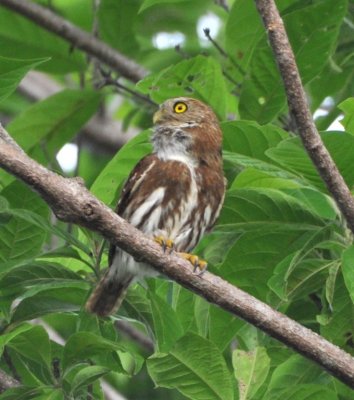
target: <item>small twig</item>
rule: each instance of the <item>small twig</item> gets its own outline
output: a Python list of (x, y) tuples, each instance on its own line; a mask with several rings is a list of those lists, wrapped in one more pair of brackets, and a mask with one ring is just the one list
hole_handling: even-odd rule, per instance
[(69, 42), (72, 47), (82, 50), (100, 60), (118, 72), (123, 76), (133, 82), (141, 80), (148, 72), (134, 61), (110, 47), (105, 42), (101, 41), (73, 24), (44, 7), (30, 1), (16, 0), (0, 0), (0, 4), (18, 13), (35, 22), (39, 25), (48, 30), (55, 33), (63, 39)]
[(328, 151), (322, 141), (312, 117), (296, 63), (295, 58), (286, 33), (283, 22), (276, 7), (274, 0), (255, 0), (256, 6), (266, 28), (271, 46), (275, 56), (284, 85), (290, 110), (292, 114), (302, 141), (305, 148), (318, 172), (345, 218), (350, 229), (354, 234), (354, 199), (350, 191)]
[(223, 57), (229, 59), (232, 64), (239, 72), (243, 77), (245, 74), (245, 72), (243, 68), (231, 57), (229, 57), (229, 56), (223, 48), (211, 37), (209, 28), (204, 28), (203, 31), (206, 37), (214, 46)]
[(175, 46), (175, 51), (184, 59), (188, 59), (190, 58), (189, 54), (184, 51), (183, 50), (180, 44), (179, 44)]
[(220, 6), (226, 11), (229, 12), (229, 7), (226, 0), (215, 0), (215, 3)]
[(115, 325), (118, 330), (123, 333), (135, 342), (140, 345), (143, 349), (149, 353), (149, 354), (154, 352), (154, 344), (152, 340), (147, 336), (143, 334), (143, 333), (132, 326), (132, 325), (125, 321), (121, 320), (115, 322)]
[(108, 75), (108, 76), (106, 75), (105, 77), (104, 75), (104, 80), (100, 86), (100, 87), (109, 86), (113, 86), (132, 95), (135, 98), (143, 101), (146, 102), (155, 107), (157, 107), (157, 104), (148, 97), (143, 95), (138, 92), (133, 90), (122, 84), (117, 80), (119, 79), (115, 79)]

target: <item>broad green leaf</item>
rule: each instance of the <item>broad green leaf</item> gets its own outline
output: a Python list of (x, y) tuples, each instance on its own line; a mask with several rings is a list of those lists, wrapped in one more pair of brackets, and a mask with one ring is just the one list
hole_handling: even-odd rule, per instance
[[(5, 262), (18, 261), (30, 258), (38, 254), (47, 236), (47, 232), (43, 229), (29, 222), (12, 217), (9, 221), (1, 226), (0, 233), (0, 262)], [(32, 212), (39, 214), (40, 217), (45, 218), (49, 216), (49, 209), (40, 197), (19, 181), (15, 181), (4, 189), (1, 193), (10, 203), (12, 207), (24, 209), (28, 209)]]
[(271, 391), (269, 395), (267, 395), (262, 399), (267, 400), (281, 400), (285, 399), (298, 400), (339, 400), (335, 392), (322, 384), (298, 384), (294, 385), (290, 380), (288, 383), (288, 387), (284, 388), (285, 389)]
[(209, 316), (208, 321), (209, 325), (208, 329), (209, 333), (209, 338), (213, 343), (217, 345), (220, 351), (224, 351), (230, 343), (235, 337), (237, 332), (240, 327), (244, 322), (230, 313), (227, 312), (220, 308), (212, 305), (209, 309)]
[(136, 24), (137, 11), (139, 7), (139, 1), (111, 0), (104, 0), (100, 5), (98, 15), (100, 30), (100, 37), (106, 42), (123, 53), (131, 56), (135, 59), (139, 54), (139, 44), (136, 38)]
[(179, 321), (183, 328), (183, 332), (192, 331), (196, 329), (196, 325), (194, 311), (194, 305), (196, 297), (192, 292), (186, 289), (178, 284), (174, 282), (173, 285), (173, 290), (172, 305), (174, 309)]
[[(326, 190), (322, 181), (311, 161), (309, 157), (303, 148), (302, 144), (298, 138), (292, 138), (279, 143), (277, 147), (267, 150), (267, 155), (273, 160), (282, 165), (283, 168), (288, 170), (305, 178), (312, 184), (322, 191)], [(354, 136), (348, 133), (332, 131), (333, 132), (326, 132), (321, 135), (324, 143), (334, 160), (342, 175), (349, 187), (354, 186), (354, 170), (351, 166), (351, 162), (354, 156)]]
[(52, 284), (53, 287), (70, 286), (71, 283), (76, 282), (80, 284), (83, 283), (82, 278), (77, 274), (59, 264), (42, 261), (34, 261), (11, 270), (0, 277), (0, 289), (2, 293), (6, 295), (9, 294), (18, 293), (29, 288), (38, 286), (38, 292), (48, 288), (48, 284)]
[(155, 102), (160, 103), (170, 98), (183, 96), (190, 97), (196, 97), (210, 105), (216, 113), (220, 119), (225, 119), (226, 115), (227, 99), (228, 93), (226, 85), (220, 65), (214, 58), (198, 55), (197, 57), (182, 61), (175, 65), (169, 67), (158, 73), (149, 75), (136, 85), (143, 93), (148, 94)]
[(44, 290), (38, 293), (34, 292), (33, 296), (25, 298), (15, 309), (12, 316), (11, 322), (19, 322), (29, 320), (53, 313), (79, 311), (87, 296), (87, 289), (67, 287), (61, 288), (55, 287), (51, 289)]
[(151, 146), (147, 139), (151, 131), (144, 131), (124, 145), (100, 173), (91, 187), (91, 192), (102, 200), (105, 204), (112, 204), (115, 199), (116, 201), (117, 194), (117, 190), (122, 187), (123, 183), (139, 160), (150, 152), (151, 152)]
[(223, 122), (221, 125), (223, 133), (223, 148), (227, 151), (236, 153), (251, 157), (260, 160), (268, 162), (272, 160), (264, 153), (270, 148), (276, 147), (281, 141), (289, 137), (288, 133), (280, 128), (270, 124), (262, 126), (256, 122), (250, 121), (242, 121)]
[[(53, 156), (68, 141), (72, 138), (94, 113), (97, 109), (101, 99), (100, 94), (92, 90), (75, 90), (67, 89), (37, 103), (30, 107), (11, 122), (7, 127), (8, 131), (16, 141), (27, 153), (38, 149), (38, 144), (45, 140), (47, 153)], [(15, 178), (0, 171), (0, 182), (5, 186)]]
[(33, 326), (29, 324), (23, 324), (14, 328), (14, 329), (7, 333), (3, 333), (0, 337), (0, 353), (2, 354), (4, 346), (5, 346), (14, 338), (18, 335), (24, 332), (33, 328)]
[(87, 360), (91, 357), (96, 355), (109, 354), (116, 351), (120, 350), (124, 350), (121, 345), (115, 342), (106, 339), (102, 337), (89, 332), (78, 332), (72, 335), (71, 335), (65, 346), (63, 356), (62, 365), (63, 369), (67, 368), (71, 365), (78, 362)]
[(352, 245), (343, 252), (342, 257), (342, 271), (344, 279), (344, 281), (350, 296), (354, 304), (354, 246)]
[(342, 110), (345, 114), (344, 118), (340, 121), (341, 123), (344, 127), (346, 131), (352, 134), (354, 134), (354, 97), (352, 97), (347, 99), (338, 105), (338, 108)]
[(109, 368), (98, 366), (89, 366), (83, 368), (76, 374), (71, 383), (71, 393), (75, 394), (79, 392), (82, 387), (91, 384), (98, 379), (110, 372), (111, 372)]
[(51, 347), (49, 339), (48, 334), (45, 329), (41, 326), (33, 326), (31, 330), (26, 330), (22, 332), (11, 340), (8, 344), (9, 347), (16, 351), (23, 356), (41, 365), (45, 366), (49, 370), (51, 367)]
[[(229, 54), (242, 69), (246, 71), (255, 50), (256, 45), (259, 41), (264, 33), (264, 28), (254, 3), (247, 0), (235, 0), (229, 14), (226, 26), (226, 48)], [(235, 72), (238, 70), (234, 66)]]
[(173, 310), (171, 306), (165, 302), (162, 298), (150, 292), (149, 296), (151, 304), (151, 308), (154, 325), (154, 331), (156, 336), (158, 348), (158, 352), (167, 352), (178, 339), (182, 336), (184, 332), (181, 324), (178, 319), (177, 313)]
[[(0, 400), (25, 400), (38, 399), (40, 395), (44, 392), (44, 388), (39, 387), (19, 386), (21, 387), (11, 388), (7, 389), (5, 392), (0, 395)], [(53, 400), (55, 399), (50, 399)]]
[[(347, 8), (347, 0), (340, 0), (336, 5), (335, 11), (330, 2), (324, 1), (309, 3), (305, 6), (286, 10), (283, 17), (287, 32), (293, 49), (303, 82), (307, 83), (320, 73), (333, 51), (338, 32)], [(254, 51), (250, 66), (251, 72), (243, 84), (240, 100), (239, 109), (242, 118), (256, 120), (261, 123), (266, 123), (274, 119), (285, 106), (285, 94), (278, 70), (273, 55), (264, 35), (258, 43)], [(253, 34), (256, 40), (257, 35)], [(257, 33), (257, 28), (253, 31)]]
[(287, 194), (279, 190), (259, 188), (261, 189), (235, 189), (228, 191), (219, 223), (219, 225), (228, 224), (247, 223), (257, 223), (270, 224), (282, 222), (282, 223), (305, 224), (319, 226), (325, 225), (322, 220), (308, 209), (305, 206), (302, 202)]
[(272, 174), (253, 168), (246, 168), (238, 174), (236, 178), (231, 185), (231, 189), (242, 188), (260, 188), (283, 189), (292, 189), (301, 187), (299, 183), (292, 179), (287, 179), (279, 177), (273, 176)]
[(40, 69), (53, 73), (66, 73), (76, 71), (84, 71), (86, 64), (83, 54), (74, 49), (70, 49), (70, 44), (65, 41), (58, 36), (49, 32), (34, 22), (32, 22), (27, 18), (20, 16), (19, 14), (2, 7), (0, 9), (0, 19), (2, 22), (0, 26), (0, 45), (2, 56), (14, 58), (37, 58), (50, 57), (50, 61), (41, 65)]
[[(302, 384), (316, 383), (316, 382), (320, 383), (321, 378), (325, 373), (316, 365), (310, 361), (299, 355), (292, 355), (289, 359), (277, 366), (272, 374), (271, 380), (268, 386), (268, 390), (264, 398), (268, 400), (275, 399), (283, 399), (288, 397), (281, 397), (282, 390), (287, 389), (290, 385), (293, 392), (296, 393), (296, 387)], [(298, 398), (302, 400), (302, 397)]]
[(234, 397), (230, 373), (227, 368), (225, 361), (217, 347), (211, 342), (204, 338), (193, 333), (189, 333), (177, 341), (174, 347), (166, 354), (163, 353), (154, 355), (147, 360), (148, 371), (151, 377), (157, 386), (176, 389), (189, 399), (198, 400), (232, 400)]
[(38, 65), (49, 60), (48, 58), (34, 59), (17, 59), (7, 58), (0, 56), (0, 102), (6, 98), (16, 90), (16, 88), (27, 72), (34, 68)]
[(322, 323), (320, 329), (321, 335), (335, 344), (341, 347), (348, 346), (350, 352), (351, 340), (353, 334), (354, 318), (354, 305), (352, 300), (344, 283), (342, 275), (338, 273), (333, 295), (332, 311), (323, 310), (323, 314), (318, 317), (318, 321)]
[(238, 382), (239, 394), (239, 400), (248, 400), (252, 399), (258, 390), (266, 380), (270, 367), (270, 360), (264, 347), (257, 347), (253, 350), (249, 352), (241, 350), (235, 350), (232, 355), (232, 360), (235, 376)]

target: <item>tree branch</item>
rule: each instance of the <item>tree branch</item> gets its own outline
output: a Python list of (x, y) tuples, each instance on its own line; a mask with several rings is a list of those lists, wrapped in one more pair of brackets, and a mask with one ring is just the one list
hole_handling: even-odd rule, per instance
[(101, 234), (108, 240), (134, 256), (138, 259), (148, 263), (160, 272), (201, 296), (210, 302), (237, 316), (242, 318), (317, 363), (346, 384), (354, 388), (354, 360), (350, 355), (312, 331), (306, 328), (222, 279), (208, 272), (200, 276), (193, 273), (189, 263), (174, 254), (170, 255), (163, 253), (159, 245), (129, 224), (96, 198), (85, 188), (81, 180), (64, 178), (48, 170), (29, 157), (12, 144), (6, 131), (0, 125), (0, 166), (26, 183), (40, 194), (53, 210), (59, 219), (78, 224)]
[(0, 370), (0, 393), (2, 393), (6, 391), (8, 389), (22, 385), (20, 383), (20, 382), (15, 379), (9, 375), (4, 371), (1, 368)]
[(276, 58), (287, 96), (289, 107), (298, 129), (300, 137), (307, 152), (341, 211), (345, 218), (350, 229), (354, 234), (354, 199), (351, 193), (332, 158), (324, 145), (315, 125), (307, 102), (306, 96), (295, 60), (283, 23), (276, 6), (273, 0), (255, 0), (256, 6), (266, 28), (271, 46)]
[(0, 0), (0, 4), (14, 11), (35, 22), (44, 28), (56, 34), (67, 41), (75, 47), (98, 59), (121, 74), (124, 77), (134, 82), (141, 80), (147, 73), (145, 69), (124, 55), (109, 46), (104, 42), (99, 40), (90, 34), (81, 29), (44, 7), (30, 1), (16, 0)]

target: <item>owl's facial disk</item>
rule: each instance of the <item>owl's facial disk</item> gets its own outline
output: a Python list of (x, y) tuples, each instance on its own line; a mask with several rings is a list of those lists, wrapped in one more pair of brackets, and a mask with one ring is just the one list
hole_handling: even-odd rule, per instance
[(182, 124), (187, 125), (198, 124), (200, 121), (200, 113), (196, 113), (196, 100), (189, 98), (181, 97), (179, 98), (169, 99), (162, 104), (157, 112), (153, 115), (153, 123), (156, 125), (168, 125), (177, 126)]

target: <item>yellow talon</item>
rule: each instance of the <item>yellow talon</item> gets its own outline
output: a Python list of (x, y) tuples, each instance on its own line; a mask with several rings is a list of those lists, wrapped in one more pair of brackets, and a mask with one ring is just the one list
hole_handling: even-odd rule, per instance
[(190, 262), (193, 266), (194, 267), (193, 272), (196, 272), (198, 268), (199, 272), (198, 275), (201, 275), (206, 271), (207, 267), (207, 263), (206, 261), (201, 259), (196, 255), (188, 253), (180, 252), (178, 255)]
[(174, 244), (173, 240), (169, 239), (164, 238), (166, 237), (160, 236), (155, 236), (154, 239), (155, 242), (159, 244), (162, 248), (165, 253), (168, 248), (169, 252), (170, 252), (173, 250)]

